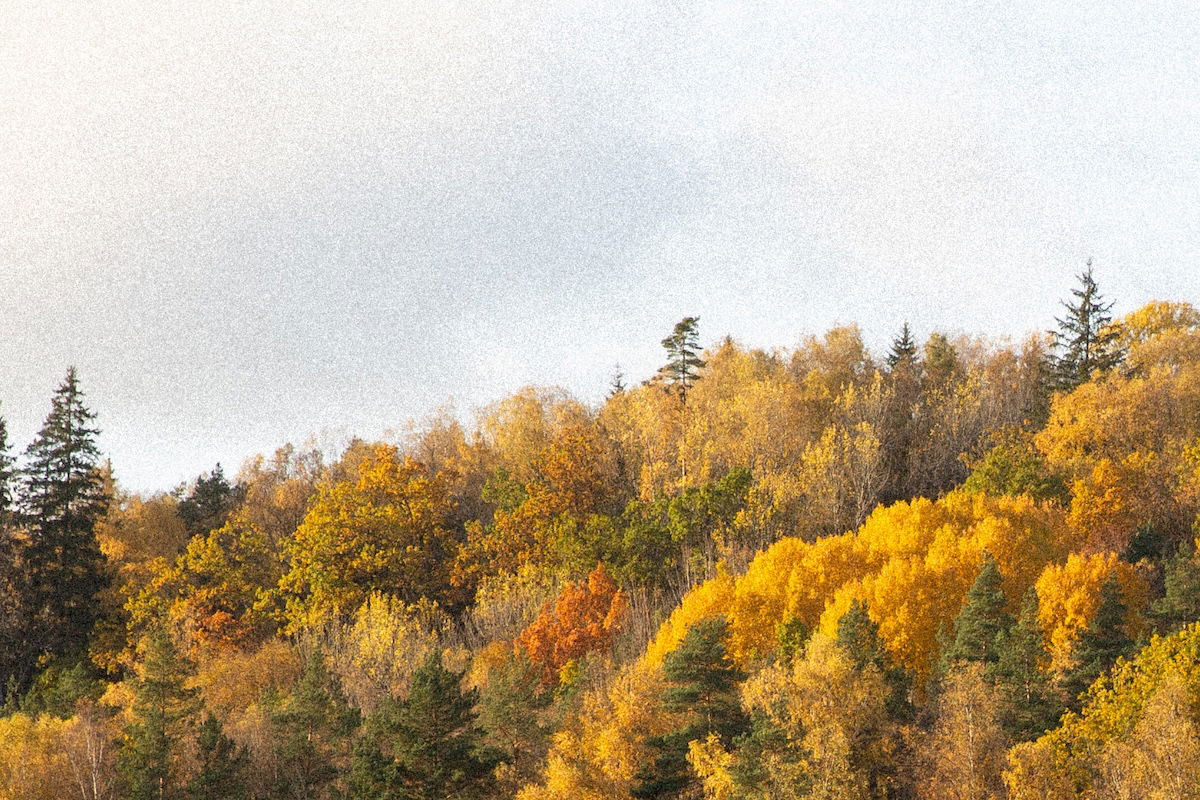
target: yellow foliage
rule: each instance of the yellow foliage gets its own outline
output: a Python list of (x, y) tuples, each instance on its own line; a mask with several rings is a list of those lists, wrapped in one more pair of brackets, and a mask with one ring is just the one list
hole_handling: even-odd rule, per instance
[(46, 715), (33, 718), (21, 713), (17, 713), (0, 719), (0, 800), (61, 800), (76, 791), (70, 779), (71, 768), (64, 749), (64, 733), (68, 726), (67, 721)]
[(1101, 587), (1109, 577), (1115, 575), (1121, 585), (1123, 597), (1128, 609), (1129, 633), (1134, 637), (1146, 626), (1141, 614), (1148, 601), (1150, 588), (1132, 565), (1118, 559), (1114, 553), (1072, 553), (1064, 563), (1048, 565), (1037, 579), (1036, 586), (1039, 599), (1039, 616), (1046, 638), (1051, 658), (1051, 669), (1061, 671), (1071, 667), (1073, 649), (1079, 633), (1086, 628), (1099, 605)]
[(299, 656), (289, 644), (279, 639), (272, 639), (253, 651), (215, 651), (200, 661), (195, 683), (201, 690), (206, 708), (214, 712), (223, 720), (228, 720), (258, 701), (268, 689), (286, 690), (298, 679), (302, 665)]

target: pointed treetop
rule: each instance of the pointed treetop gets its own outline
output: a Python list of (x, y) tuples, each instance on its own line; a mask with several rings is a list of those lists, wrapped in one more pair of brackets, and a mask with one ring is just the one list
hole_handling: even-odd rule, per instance
[(1011, 618), (1005, 609), (1007, 600), (1002, 590), (1003, 579), (993, 555), (985, 552), (982, 566), (976, 579), (966, 595), (963, 609), (955, 623), (953, 641), (947, 655), (948, 662), (975, 661), (992, 664), (998, 659), (998, 637), (1011, 625)]
[(1095, 371), (1103, 372), (1119, 366), (1124, 359), (1119, 328), (1112, 324), (1111, 310), (1113, 302), (1105, 302), (1094, 279), (1091, 258), (1084, 272), (1077, 276), (1081, 286), (1072, 290), (1075, 302), (1061, 302), (1067, 313), (1063, 318), (1056, 318), (1058, 329), (1051, 332), (1054, 340), (1050, 367), (1053, 389), (1069, 391), (1087, 381)]
[(893, 341), (890, 352), (886, 358), (886, 362), (890, 368), (894, 369), (899, 365), (912, 365), (916, 363), (918, 348), (911, 334), (907, 320), (903, 325), (900, 335)]
[(668, 356), (668, 362), (659, 370), (659, 376), (679, 392), (681, 397), (686, 397), (686, 393), (699, 378), (698, 370), (703, 368), (707, 363), (699, 357), (700, 352), (698, 328), (699, 317), (688, 316), (676, 324), (671, 335), (663, 339), (661, 343)]

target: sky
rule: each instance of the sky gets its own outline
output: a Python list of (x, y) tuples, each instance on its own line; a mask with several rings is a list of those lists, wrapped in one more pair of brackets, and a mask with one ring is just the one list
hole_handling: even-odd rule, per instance
[(1200, 9), (1194, 3), (936, 3), (710, 2), (679, 0), (277, 3), (0, 0), (0, 408), (18, 450), (33, 437), (68, 366), (75, 365), (121, 484), (136, 491), (166, 490), (222, 462), (230, 473), (247, 457), (293, 441), (383, 436), (451, 401), (463, 417), (527, 384), (563, 386), (590, 403), (602, 399), (615, 363), (635, 382), (663, 361), (659, 342), (682, 316), (697, 315), (705, 344), (729, 335), (749, 346), (790, 347), (837, 324), (858, 322), (869, 344), (882, 349), (905, 320), (916, 330), (1019, 337), (1048, 328), (1089, 257), (1102, 291), (1122, 314), (1156, 298), (1200, 303)]

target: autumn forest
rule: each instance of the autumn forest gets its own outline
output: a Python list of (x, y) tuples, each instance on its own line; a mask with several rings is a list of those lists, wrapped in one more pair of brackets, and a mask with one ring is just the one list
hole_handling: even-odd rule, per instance
[(1088, 265), (1045, 328), (1019, 342), (945, 332), (918, 339), (900, 319), (887, 351), (871, 352), (852, 324), (776, 350), (750, 349), (686, 316), (662, 340), (662, 367), (654, 376), (614, 374), (606, 400), (586, 405), (561, 388), (527, 387), (478, 411), (470, 423), (449, 412), (435, 414), (390, 442), (354, 440), (337, 452), (290, 443), (228, 471), (220, 465), (167, 493), (130, 493), (104, 454), (104, 421), (88, 408), (87, 375), (68, 369), (34, 440), (14, 444), (0, 419), (0, 799), (41, 800), (759, 800), (1200, 798), (1200, 310), (1185, 302), (1157, 301), (1118, 318)]

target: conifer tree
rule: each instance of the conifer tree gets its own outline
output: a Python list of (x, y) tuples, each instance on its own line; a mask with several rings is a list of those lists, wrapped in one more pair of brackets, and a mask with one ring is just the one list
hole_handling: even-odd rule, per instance
[(903, 325), (900, 335), (893, 340), (890, 351), (885, 360), (889, 368), (894, 371), (897, 367), (911, 367), (916, 365), (918, 349), (916, 343), (911, 334), (907, 320)]
[(684, 725), (662, 736), (651, 737), (646, 743), (656, 752), (656, 757), (637, 772), (631, 795), (640, 800), (684, 797), (695, 785), (696, 779), (687, 762), (688, 743), (716, 734), (727, 748), (737, 736), (747, 732), (748, 721), (740, 705), (737, 688), (746, 675), (732, 663), (727, 654), (724, 642), (729, 625), (722, 616), (699, 621), (691, 626), (678, 647), (663, 659), (663, 672), (670, 686), (663, 694), (663, 710), (669, 713), (683, 715)]
[(317, 798), (340, 796), (333, 786), (348, 755), (350, 738), (358, 723), (358, 713), (349, 707), (335, 677), (329, 674), (322, 650), (318, 649), (306, 661), (300, 679), (285, 702), (273, 710), (272, 717), (278, 766), (276, 793), (283, 797)]
[(1002, 577), (995, 559), (990, 554), (986, 554), (979, 574), (966, 596), (964, 607), (954, 624), (954, 636), (946, 657), (947, 664), (968, 661), (980, 662), (986, 665), (994, 664), (999, 658), (998, 640), (1002, 632), (1011, 625), (1011, 616), (1005, 611), (1006, 599), (1002, 589)]
[(1153, 615), (1163, 633), (1171, 633), (1186, 625), (1200, 620), (1200, 558), (1193, 547), (1184, 546), (1166, 564), (1164, 578), (1164, 596), (1156, 602), (1153, 608)]
[(7, 421), (0, 416), (0, 526), (7, 529), (14, 506), (17, 474), (15, 464), (15, 460), (11, 452), (11, 446), (8, 438)]
[(190, 491), (178, 504), (178, 514), (190, 535), (206, 533), (223, 525), (230, 512), (241, 498), (243, 492), (241, 487), (233, 487), (226, 478), (219, 462), (211, 472), (200, 476)]
[(1080, 634), (1074, 650), (1074, 666), (1064, 675), (1063, 686), (1074, 709), (1080, 706), (1080, 696), (1121, 657), (1128, 654), (1134, 644), (1125, 629), (1127, 607), (1123, 599), (1120, 585), (1115, 577), (1110, 576), (1101, 587), (1099, 606), (1088, 626)]
[(188, 800), (245, 800), (249, 796), (245, 780), (245, 773), (249, 763), (248, 754), (223, 733), (221, 724), (213, 714), (209, 712), (200, 726), (197, 742), (198, 769), (187, 786), (185, 794)]
[(677, 323), (671, 335), (663, 339), (661, 343), (667, 353), (668, 361), (660, 370), (659, 375), (684, 398), (689, 390), (699, 378), (698, 370), (704, 367), (706, 362), (700, 358), (700, 352), (698, 326), (699, 318), (688, 316)]
[(1015, 741), (1028, 741), (1036, 738), (1054, 726), (1062, 710), (1062, 705), (1049, 677), (1040, 667), (1046, 656), (1044, 635), (1039, 619), (1039, 603), (1036, 588), (1031, 586), (1023, 598), (1019, 616), (1014, 625), (1002, 634), (997, 644), (998, 659), (989, 672), (989, 676), (1000, 690), (1002, 699), (1001, 722), (1007, 734)]
[(1125, 357), (1120, 344), (1120, 333), (1111, 323), (1112, 302), (1105, 303), (1092, 275), (1092, 263), (1089, 258), (1085, 271), (1078, 276), (1080, 287), (1071, 291), (1076, 302), (1062, 302), (1067, 312), (1065, 317), (1056, 319), (1058, 329), (1052, 332), (1054, 339), (1054, 351), (1050, 361), (1050, 376), (1053, 388), (1062, 391), (1069, 391), (1087, 381), (1094, 372), (1109, 370), (1121, 364)]
[(356, 744), (352, 764), (351, 795), (357, 800), (469, 800), (486, 796), (491, 788), (496, 756), (484, 748), (474, 709), (478, 696), (477, 690), (461, 691), (462, 675), (448, 670), (442, 665), (440, 652), (432, 652), (413, 674), (408, 696), (403, 700), (386, 698), (368, 719), (366, 736)]
[(103, 559), (94, 531), (95, 522), (107, 507), (96, 439), (94, 416), (84, 405), (75, 370), (71, 368), (53, 397), (51, 411), (34, 441), (26, 448), (23, 475), (22, 519), (30, 538), (23, 555), (30, 620), (28, 648), (37, 653), (61, 654), (85, 641), (94, 623), (97, 605), (94, 599), (105, 583), (102, 570)]
[(911, 716), (912, 708), (909, 698), (913, 677), (900, 665), (894, 662), (880, 638), (877, 624), (870, 618), (866, 604), (855, 599), (845, 614), (839, 619), (835, 642), (850, 658), (859, 671), (872, 664), (879, 670), (890, 690), (886, 705), (889, 715), (895, 720), (906, 720)]
[(186, 686), (195, 670), (191, 662), (179, 654), (167, 633), (159, 629), (144, 640), (144, 659), (141, 673), (134, 683), (133, 721), (127, 726), (118, 762), (118, 767), (126, 783), (130, 800), (159, 800), (176, 797), (179, 778), (174, 767), (187, 723), (199, 708), (198, 690)]
[(14, 523), (14, 501), (16, 474), (8, 440), (7, 422), (0, 416), (0, 687), (11, 687), (11, 693), (5, 688), (5, 702), (13, 703), (30, 670), (29, 646), (26, 640), (29, 614), (25, 571), (22, 562), (22, 543)]

